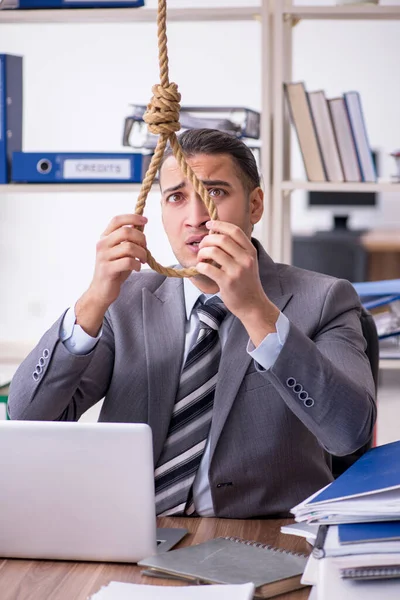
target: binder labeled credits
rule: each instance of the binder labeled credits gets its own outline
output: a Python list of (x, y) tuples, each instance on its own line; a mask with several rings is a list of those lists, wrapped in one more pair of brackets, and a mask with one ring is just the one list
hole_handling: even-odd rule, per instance
[(138, 153), (45, 153), (13, 152), (11, 180), (17, 183), (94, 183), (98, 182), (111, 183), (115, 182), (128, 183), (140, 183), (147, 169), (151, 156)]
[(0, 9), (48, 9), (71, 8), (111, 8), (132, 7), (132, 8), (144, 6), (144, 0), (0, 0)]

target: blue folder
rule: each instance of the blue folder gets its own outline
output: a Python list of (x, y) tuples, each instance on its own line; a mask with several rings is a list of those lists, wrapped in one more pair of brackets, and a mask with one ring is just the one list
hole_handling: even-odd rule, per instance
[(307, 503), (311, 507), (317, 503), (323, 503), (345, 499), (355, 498), (359, 496), (400, 488), (400, 441), (394, 442), (373, 448), (367, 452), (348, 469), (319, 494)]
[(151, 157), (140, 153), (77, 153), (27, 152), (13, 152), (11, 180), (16, 183), (137, 183), (141, 183)]
[[(31, 9), (76, 8), (105, 8), (140, 7), (144, 6), (144, 0), (97, 0), (20, 0), (16, 2), (17, 6), (12, 5), (12, 8), (23, 9)], [(9, 7), (4, 6), (5, 9)]]
[(400, 521), (388, 521), (386, 522), (358, 523), (340, 524), (338, 527), (338, 531), (340, 544), (353, 544), (375, 542), (394, 541), (400, 540)]
[(362, 300), (365, 297), (381, 297), (393, 295), (400, 295), (400, 279), (393, 279), (391, 280), (386, 280), (367, 282), (363, 282), (353, 283), (353, 286)]
[(21, 150), (22, 146), (23, 92), (22, 88), (23, 82), (23, 60), (22, 56), (15, 56), (7, 54), (0, 54), (0, 184), (6, 184), (10, 180), (12, 152)]

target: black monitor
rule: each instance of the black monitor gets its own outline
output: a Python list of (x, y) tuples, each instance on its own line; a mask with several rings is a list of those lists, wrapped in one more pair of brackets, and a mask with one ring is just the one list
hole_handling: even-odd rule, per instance
[[(350, 229), (348, 223), (349, 215), (345, 208), (352, 209), (356, 207), (375, 207), (377, 204), (377, 194), (374, 192), (352, 192), (310, 191), (308, 194), (308, 206), (333, 208), (334, 210), (332, 231), (359, 235), (362, 232)], [(377, 152), (372, 151), (372, 156), (376, 171), (378, 174)]]

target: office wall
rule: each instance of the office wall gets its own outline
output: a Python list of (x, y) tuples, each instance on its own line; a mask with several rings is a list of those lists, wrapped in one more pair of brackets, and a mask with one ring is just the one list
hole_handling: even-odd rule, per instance
[[(152, 24), (0, 25), (0, 52), (23, 54), (25, 61), (24, 149), (28, 151), (121, 151), (122, 118), (129, 112), (129, 103), (145, 103), (150, 99), (152, 85), (158, 81), (156, 27)], [(74, 194), (13, 194), (0, 196), (0, 270), (2, 281), (0, 300), (0, 340), (35, 340), (54, 319), (81, 294), (90, 282), (94, 261), (95, 243), (111, 216), (135, 209), (135, 195), (123, 193)], [(400, 144), (395, 138), (400, 84), (397, 77), (400, 40), (398, 23), (385, 23), (363, 25), (330, 23), (323, 24), (313, 22), (299, 24), (295, 30), (295, 78), (305, 78), (310, 89), (324, 86), (329, 94), (341, 93), (344, 89), (357, 88), (362, 92), (372, 143), (381, 145), (387, 151)], [(260, 25), (255, 23), (209, 23), (169, 24), (170, 79), (178, 82), (185, 104), (241, 104), (260, 109)], [(146, 229), (150, 247), (156, 258), (164, 264), (171, 264), (173, 258), (160, 223), (157, 194), (151, 194), (146, 211), (150, 221)], [(300, 229), (312, 224), (324, 226), (325, 213), (309, 215), (301, 199), (294, 204), (294, 220)], [(394, 200), (386, 199), (378, 216), (381, 223), (393, 224), (394, 217), (399, 220), (399, 211)], [(245, 5), (246, 1), (218, 0), (220, 5)], [(169, 6), (189, 6), (194, 2), (178, 0), (169, 2)], [(301, 165), (295, 153), (296, 172), (302, 175)], [(393, 172), (388, 160), (385, 164), (386, 173)], [(376, 54), (371, 50), (375, 38)]]

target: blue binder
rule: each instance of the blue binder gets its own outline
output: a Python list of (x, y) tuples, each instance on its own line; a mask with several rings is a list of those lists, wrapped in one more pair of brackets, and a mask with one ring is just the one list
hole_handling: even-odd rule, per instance
[(18, 183), (140, 183), (147, 169), (151, 156), (138, 153), (56, 153), (14, 152), (12, 162), (12, 181)]
[(23, 58), (20, 56), (16, 56), (5, 54), (0, 54), (0, 184), (5, 184), (10, 180), (11, 168), (11, 160), (13, 151), (17, 151), (22, 149), (22, 121), (23, 115), (22, 111), (23, 93)]
[(384, 491), (398, 489), (400, 495), (400, 440), (380, 446), (372, 448), (362, 456), (348, 469), (320, 493), (310, 500), (309, 505), (311, 507), (317, 504), (332, 501), (342, 501), (348, 499), (354, 499), (361, 496), (372, 494), (377, 494)]
[(372, 297), (378, 298), (381, 297), (395, 295), (400, 295), (400, 279), (393, 279), (391, 280), (386, 280), (366, 282), (361, 282), (353, 283), (353, 286), (358, 294), (362, 300), (365, 298), (372, 299)]
[(0, 9), (36, 9), (83, 8), (114, 8), (131, 7), (131, 8), (144, 6), (144, 0), (93, 0), (5, 0), (5, 2), (0, 4)]
[(374, 542), (382, 542), (396, 540), (400, 540), (400, 521), (388, 521), (386, 522), (358, 523), (352, 523), (340, 524), (338, 527), (338, 531), (340, 544), (354, 544)]

